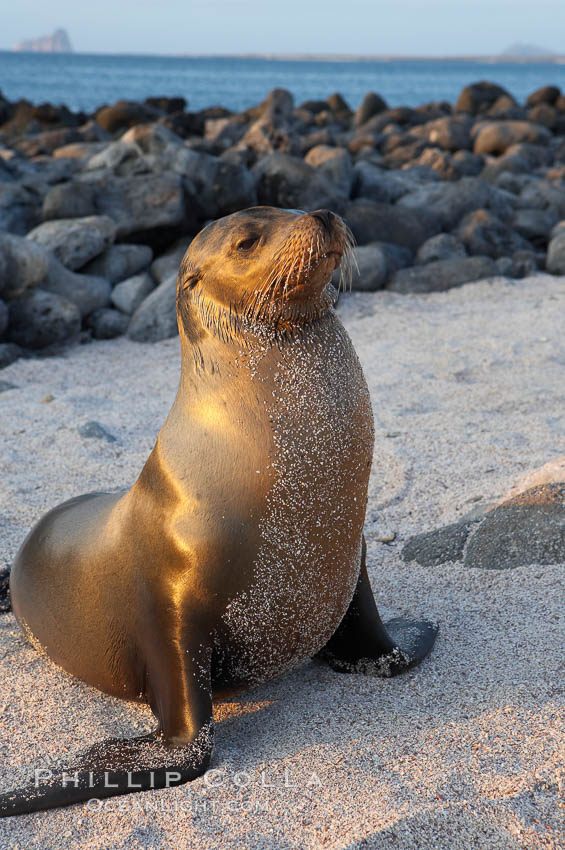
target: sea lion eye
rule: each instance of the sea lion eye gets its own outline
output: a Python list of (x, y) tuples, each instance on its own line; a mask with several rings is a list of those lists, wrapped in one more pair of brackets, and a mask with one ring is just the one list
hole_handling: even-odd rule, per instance
[(259, 241), (259, 236), (251, 236), (241, 240), (237, 243), (236, 248), (239, 251), (247, 251), (254, 247)]

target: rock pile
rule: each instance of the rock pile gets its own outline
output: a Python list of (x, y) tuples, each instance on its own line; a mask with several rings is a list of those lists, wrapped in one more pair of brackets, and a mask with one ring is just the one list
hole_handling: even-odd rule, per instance
[(205, 221), (258, 203), (304, 210), (327, 207), (346, 218), (356, 238), (360, 276), (352, 285), (369, 291), (385, 287), (403, 293), (436, 291), (497, 274), (518, 277), (540, 270), (565, 275), (565, 97), (555, 86), (544, 86), (520, 105), (502, 87), (482, 81), (464, 88), (455, 104), (429, 103), (417, 108), (390, 108), (379, 95), (369, 92), (355, 113), (340, 95), (296, 105), (288, 90), (272, 90), (263, 103), (238, 114), (219, 107), (190, 113), (183, 98), (150, 98), (142, 103), (120, 101), (88, 115), (48, 104), (10, 103), (0, 95), (0, 364), (5, 365), (23, 348), (41, 348), (86, 334), (103, 339), (126, 333), (137, 341), (156, 340), (176, 333), (174, 301), (176, 269), (191, 238)]

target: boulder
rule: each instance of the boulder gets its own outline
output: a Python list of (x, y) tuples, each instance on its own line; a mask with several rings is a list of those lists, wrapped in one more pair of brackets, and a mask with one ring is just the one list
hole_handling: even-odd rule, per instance
[(411, 537), (404, 546), (401, 552), (402, 559), (406, 562), (414, 561), (422, 566), (429, 567), (439, 566), (444, 563), (462, 561), (464, 548), (470, 532), (474, 525), (471, 521), (463, 520), (435, 530), (418, 534)]
[(199, 210), (202, 218), (217, 218), (256, 204), (257, 196), (255, 185), (255, 176), (245, 167), (223, 159), (182, 147), (175, 156), (173, 169), (184, 178), (185, 188), (192, 202)]
[(496, 276), (498, 272), (495, 262), (489, 257), (476, 257), (454, 258), (436, 261), (424, 265), (403, 269), (395, 273), (387, 285), (387, 289), (401, 293), (418, 293), (442, 291), (474, 281)]
[(92, 171), (108, 169), (121, 176), (126, 176), (149, 171), (141, 149), (137, 144), (121, 140), (117, 140), (107, 145), (104, 149), (88, 159), (85, 167), (86, 171)]
[(25, 348), (40, 349), (52, 344), (67, 342), (78, 335), (81, 325), (81, 316), (77, 306), (58, 294), (37, 289), (32, 294), (18, 300), (11, 302), (9, 310), (9, 322), (8, 339)]
[(158, 155), (164, 152), (168, 146), (183, 146), (183, 139), (172, 130), (162, 124), (155, 123), (134, 126), (125, 132), (121, 137), (120, 141), (125, 144), (133, 144), (141, 151), (146, 154)]
[(87, 316), (95, 310), (109, 304), (111, 291), (111, 284), (104, 278), (74, 273), (60, 263), (55, 256), (51, 255), (46, 279), (41, 283), (41, 288), (46, 291), (58, 294), (78, 307), (81, 317)]
[(471, 137), (472, 119), (465, 115), (447, 116), (436, 119), (413, 129), (413, 134), (424, 136), (435, 146), (447, 151), (470, 150), (472, 146)]
[(10, 365), (18, 359), (24, 354), (23, 350), (17, 345), (13, 343), (0, 343), (0, 370)]
[(424, 217), (410, 209), (406, 209), (398, 205), (392, 205), (365, 200), (357, 200), (348, 204), (344, 211), (344, 216), (354, 235), (358, 244), (363, 245), (377, 241), (383, 241), (406, 247), (415, 252), (425, 240), (439, 231), (441, 227), (433, 213)]
[[(352, 289), (360, 291), (375, 291), (384, 288), (388, 273), (388, 266), (385, 252), (378, 243), (354, 247), (353, 251), (355, 259), (351, 283)], [(340, 280), (340, 269), (336, 269), (331, 281), (337, 286)], [(355, 266), (359, 269), (357, 274)]]
[(0, 230), (19, 235), (24, 235), (37, 224), (40, 218), (41, 198), (37, 193), (16, 183), (0, 182)]
[(135, 233), (152, 232), (160, 228), (179, 226), (185, 217), (184, 193), (181, 176), (170, 172), (164, 172), (160, 174), (148, 174), (126, 177), (114, 177), (98, 187), (96, 195), (96, 201), (99, 211), (113, 220), (117, 227), (117, 237), (122, 238)]
[(364, 198), (385, 203), (393, 203), (414, 188), (414, 182), (400, 173), (392, 173), (379, 168), (368, 161), (362, 160), (356, 163), (353, 170), (354, 176), (354, 181), (352, 194), (353, 198)]
[(548, 144), (551, 138), (551, 132), (545, 127), (539, 124), (535, 124), (525, 121), (496, 121), (488, 123), (480, 128), (475, 137), (473, 150), (477, 154), (502, 154), (513, 145), (521, 143), (540, 144)]
[(533, 179), (525, 186), (520, 193), (520, 206), (537, 209), (548, 209), (555, 213), (559, 219), (565, 218), (565, 193), (563, 189), (545, 179)]
[(149, 246), (132, 244), (112, 245), (82, 269), (83, 274), (103, 277), (113, 285), (141, 272), (149, 266), (153, 257), (153, 251)]
[(50, 188), (44, 198), (41, 216), (43, 220), (84, 218), (96, 214), (95, 191), (95, 186), (89, 183), (77, 180), (59, 184)]
[(515, 231), (530, 240), (539, 240), (546, 242), (553, 228), (558, 221), (558, 216), (553, 210), (527, 209), (517, 209), (513, 218), (512, 225)]
[(110, 308), (102, 307), (90, 314), (87, 321), (87, 326), (91, 329), (94, 339), (113, 339), (126, 333), (130, 321), (129, 316), (117, 310)]
[(114, 240), (116, 236), (116, 226), (113, 220), (107, 216), (88, 216), (77, 219), (62, 219), (43, 222), (27, 234), (27, 239), (40, 245), (53, 252), (57, 259), (69, 269), (75, 270), (80, 268), (107, 248)]
[(529, 121), (546, 127), (552, 131), (558, 126), (559, 114), (556, 109), (548, 104), (542, 103), (530, 109), (527, 115)]
[(191, 241), (190, 237), (184, 237), (179, 240), (157, 259), (151, 264), (151, 274), (153, 278), (159, 285), (169, 278), (177, 275), (179, 268), (181, 262)]
[(114, 306), (123, 313), (128, 315), (132, 315), (144, 300), (154, 289), (155, 285), (150, 275), (146, 273), (133, 276), (117, 284), (114, 288), (111, 295), (111, 300)]
[(515, 103), (509, 92), (500, 86), (487, 81), (482, 81), (466, 86), (459, 95), (454, 108), (456, 112), (465, 112), (475, 115), (486, 111), (496, 102), (499, 97), (504, 96), (509, 99), (510, 102)]
[(552, 85), (546, 85), (536, 90), (527, 97), (526, 104), (529, 107), (534, 107), (540, 104), (548, 104), (552, 105), (556, 103), (561, 93), (560, 89), (556, 86)]
[(8, 325), (9, 313), (7, 304), (0, 298), (0, 339), (1, 339)]
[(127, 334), (130, 339), (140, 342), (154, 342), (174, 336), (178, 333), (176, 313), (176, 274), (163, 282), (142, 302), (133, 315), (129, 324)]
[(121, 100), (110, 106), (103, 107), (96, 112), (96, 120), (100, 127), (108, 132), (113, 133), (119, 130), (123, 130), (138, 124), (150, 123), (159, 117), (159, 112), (154, 108), (145, 104)]
[(53, 153), (54, 158), (59, 159), (86, 159), (104, 150), (107, 145), (107, 141), (85, 141), (68, 144), (56, 149)]
[(354, 178), (353, 164), (349, 152), (343, 148), (324, 145), (316, 145), (310, 149), (304, 159), (307, 164), (317, 169), (327, 177), (344, 197), (349, 198)]
[(22, 295), (40, 283), (47, 275), (49, 255), (42, 247), (20, 236), (0, 232), (0, 296), (8, 300)]
[(467, 252), (462, 242), (451, 234), (441, 233), (425, 241), (420, 247), (416, 256), (416, 264), (424, 264), (440, 260), (462, 258), (467, 256)]
[(565, 275), (565, 230), (562, 230), (553, 237), (549, 243), (548, 248), (546, 264), (546, 268), (549, 273), (557, 275)]
[(435, 183), (423, 186), (419, 189), (404, 196), (399, 200), (397, 206), (414, 211), (421, 217), (432, 217), (439, 222), (436, 232), (442, 229), (452, 230), (465, 214), (479, 208), (491, 210), (500, 217), (505, 219), (511, 217), (515, 200), (511, 195), (491, 186), (481, 178), (465, 177), (455, 183)]
[(456, 236), (463, 244), (470, 255), (488, 256), (494, 258), (510, 255), (516, 251), (531, 249), (531, 244), (497, 217), (486, 210), (480, 209), (469, 213), (463, 218), (455, 232)]
[(387, 110), (388, 106), (384, 99), (379, 95), (373, 92), (367, 92), (364, 97), (361, 103), (355, 112), (353, 122), (355, 127), (362, 125), (375, 115)]
[(470, 539), (465, 550), (464, 563), (466, 567), (493, 570), (512, 569), (523, 566), (565, 563), (565, 483), (550, 483), (535, 487), (510, 499), (489, 512)]
[(254, 166), (252, 171), (257, 181), (257, 194), (259, 204), (270, 205), (285, 208), (307, 210), (323, 208), (336, 209), (344, 199), (335, 185), (321, 172), (299, 159), (283, 153), (275, 153), (265, 157)]

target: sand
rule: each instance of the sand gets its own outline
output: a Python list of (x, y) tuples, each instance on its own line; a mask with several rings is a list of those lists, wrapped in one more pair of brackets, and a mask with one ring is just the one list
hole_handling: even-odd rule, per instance
[[(375, 411), (376, 443), (366, 528), (369, 574), (383, 616), (423, 615), (440, 621), (441, 631), (433, 653), (418, 669), (392, 680), (340, 675), (313, 662), (216, 707), (217, 744), (211, 773), (187, 786), (0, 821), (1, 848), (404, 848), (562, 848), (565, 843), (563, 792), (564, 735), (563, 566), (536, 565), (505, 572), (464, 569), (460, 563), (427, 569), (402, 563), (399, 550), (410, 535), (456, 520), (479, 505), (496, 502), (520, 477), (565, 453), (565, 279), (540, 276), (513, 282), (497, 279), (433, 295), (351, 294), (338, 307), (365, 368)], [(0, 377), (17, 387), (0, 395), (1, 559), (9, 563), (29, 527), (49, 506), (85, 491), (126, 487), (141, 469), (174, 396), (179, 368), (178, 340), (143, 346), (121, 339), (72, 348), (59, 356), (13, 363)], [(0, 687), (1, 786), (8, 790), (39, 767), (61, 763), (102, 737), (139, 734), (152, 727), (151, 711), (106, 697), (55, 668), (25, 643), (11, 614), (0, 617), (1, 682)], [(116, 442), (79, 437), (78, 426), (95, 419), (116, 437)], [(396, 533), (389, 545), (376, 539)]]

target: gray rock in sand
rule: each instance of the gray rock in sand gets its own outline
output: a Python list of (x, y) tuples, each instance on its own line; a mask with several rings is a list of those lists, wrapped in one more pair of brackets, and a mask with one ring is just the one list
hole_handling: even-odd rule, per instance
[(99, 339), (113, 339), (126, 333), (129, 323), (129, 316), (115, 309), (102, 307), (96, 310), (87, 318), (87, 325), (91, 328), (94, 338)]
[(547, 271), (553, 274), (560, 275), (565, 275), (565, 230), (559, 231), (551, 240), (548, 247), (546, 266)]
[(464, 563), (466, 567), (501, 570), (536, 564), (552, 564), (565, 563), (565, 483), (551, 483), (534, 487), (500, 505), (488, 513), (470, 540), (466, 549)]
[(97, 256), (113, 242), (116, 236), (116, 225), (108, 216), (88, 216), (80, 219), (63, 219), (44, 222), (29, 233), (26, 238), (41, 245), (52, 252), (63, 265), (72, 270), (79, 269), (92, 259)]
[(401, 552), (401, 556), (405, 562), (415, 561), (422, 566), (437, 566), (447, 562), (462, 560), (464, 548), (473, 523), (468, 521), (460, 521), (432, 531), (415, 535), (408, 540)]
[(499, 273), (495, 261), (489, 257), (474, 256), (474, 257), (445, 259), (419, 266), (403, 269), (395, 273), (386, 288), (401, 293), (409, 293), (442, 291), (474, 281), (495, 276)]
[(102, 439), (108, 442), (116, 442), (116, 438), (109, 432), (97, 421), (92, 420), (83, 424), (77, 428), (79, 435), (87, 439)]
[(36, 289), (31, 295), (10, 303), (8, 339), (26, 348), (39, 349), (52, 344), (66, 342), (78, 335), (81, 325), (80, 311), (76, 305), (59, 295), (54, 293)]

